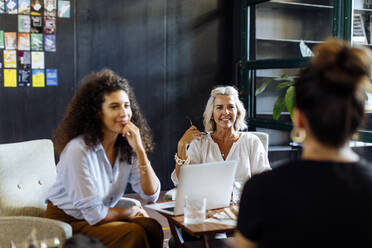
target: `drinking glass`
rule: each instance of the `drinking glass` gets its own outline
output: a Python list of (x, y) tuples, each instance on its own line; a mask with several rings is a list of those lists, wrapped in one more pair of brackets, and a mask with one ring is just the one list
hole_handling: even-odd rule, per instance
[(184, 222), (186, 225), (191, 224), (200, 224), (204, 222), (205, 221), (206, 213), (206, 197), (200, 196), (190, 196), (186, 195), (184, 199)]

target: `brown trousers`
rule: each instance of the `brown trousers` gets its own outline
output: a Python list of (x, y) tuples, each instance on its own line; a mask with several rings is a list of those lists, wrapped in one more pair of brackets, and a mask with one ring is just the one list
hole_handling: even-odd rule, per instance
[(155, 220), (151, 218), (141, 217), (135, 218), (127, 222), (123, 221), (115, 221), (99, 225), (91, 225), (84, 220), (78, 220), (68, 215), (62, 210), (55, 206), (49, 201), (44, 217), (65, 222), (71, 225), (74, 234), (78, 233), (92, 237), (94, 237), (105, 245), (105, 247), (112, 248), (163, 248), (163, 233), (161, 225)]

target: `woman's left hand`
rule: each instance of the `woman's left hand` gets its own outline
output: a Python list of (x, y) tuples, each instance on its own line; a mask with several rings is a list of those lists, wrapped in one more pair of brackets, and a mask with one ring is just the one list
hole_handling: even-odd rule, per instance
[(139, 149), (143, 149), (143, 146), (141, 137), (140, 133), (139, 128), (130, 121), (129, 121), (124, 127), (122, 131), (122, 135), (126, 138), (129, 144), (132, 148), (132, 149), (136, 151)]

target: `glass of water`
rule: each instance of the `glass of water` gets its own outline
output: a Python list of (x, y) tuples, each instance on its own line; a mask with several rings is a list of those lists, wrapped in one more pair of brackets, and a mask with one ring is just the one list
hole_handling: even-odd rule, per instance
[(186, 195), (184, 199), (184, 222), (186, 225), (191, 224), (200, 224), (204, 222), (205, 221), (206, 213), (206, 197), (200, 196), (190, 196)]

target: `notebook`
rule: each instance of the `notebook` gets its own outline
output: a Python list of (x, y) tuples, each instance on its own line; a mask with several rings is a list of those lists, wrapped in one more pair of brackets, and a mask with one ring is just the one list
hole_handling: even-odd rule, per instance
[(237, 161), (225, 161), (221, 162), (214, 162), (210, 163), (194, 164), (181, 167), (179, 178), (179, 184), (177, 188), (176, 201), (151, 204), (145, 206), (147, 207), (166, 214), (173, 215), (181, 215), (184, 211), (184, 199), (185, 195), (192, 196), (201, 196), (206, 197), (207, 200), (206, 209), (210, 209), (221, 208), (229, 206), (232, 192)]

